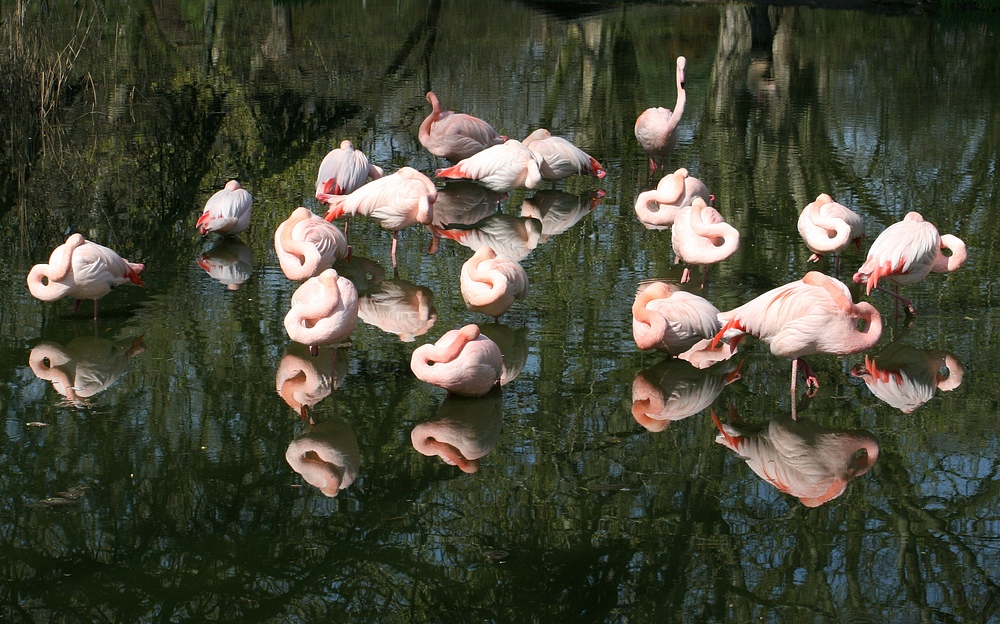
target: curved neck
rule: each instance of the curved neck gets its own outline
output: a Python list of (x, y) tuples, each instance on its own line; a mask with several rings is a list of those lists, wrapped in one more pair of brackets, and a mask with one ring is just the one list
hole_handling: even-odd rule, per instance
[[(817, 253), (828, 253), (833, 252), (844, 247), (850, 242), (851, 228), (844, 220), (827, 216), (822, 214), (818, 202), (810, 203), (805, 209), (804, 226), (813, 234), (810, 244)], [(834, 232), (834, 236), (830, 237), (830, 232)]]
[(436, 343), (432, 348), (427, 350), (426, 360), (435, 363), (447, 363), (456, 359), (462, 352), (467, 344), (479, 337), (480, 332), (478, 326), (474, 325), (468, 325), (459, 330), (453, 341), (445, 347), (439, 347)]
[(948, 256), (940, 253), (931, 269), (934, 272), (943, 273), (955, 271), (964, 263), (967, 258), (967, 253), (965, 244), (961, 239), (949, 234), (941, 235), (941, 249), (947, 249), (952, 253)]
[(421, 124), (418, 131), (418, 137), (425, 139), (429, 137), (431, 127), (440, 117), (442, 111), (437, 96), (432, 92), (427, 92), (427, 99), (432, 106), (432, 113), (426, 117)]

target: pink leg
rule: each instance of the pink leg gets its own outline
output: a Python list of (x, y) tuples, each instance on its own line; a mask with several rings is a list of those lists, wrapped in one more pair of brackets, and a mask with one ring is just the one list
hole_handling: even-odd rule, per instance
[(394, 231), (393, 236), (391, 250), (391, 255), (392, 265), (394, 269), (397, 267), (396, 253), (398, 237), (398, 231)]

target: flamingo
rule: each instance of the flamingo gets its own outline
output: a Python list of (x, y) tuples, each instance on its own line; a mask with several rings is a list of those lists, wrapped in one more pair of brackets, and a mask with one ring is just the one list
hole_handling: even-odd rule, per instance
[(324, 218), (329, 222), (345, 214), (351, 216), (359, 214), (373, 219), (383, 228), (393, 232), (391, 252), (392, 266), (396, 267), (396, 252), (399, 231), (414, 224), (431, 225), (433, 217), (433, 204), (437, 196), (436, 186), (427, 176), (410, 167), (404, 167), (394, 173), (383, 177), (364, 185), (348, 195), (332, 197), (329, 202), (330, 207)]
[[(639, 193), (635, 201), (635, 211), (638, 219), (648, 229), (667, 229), (673, 225), (678, 211), (683, 207), (691, 205), (696, 196), (707, 202), (712, 202), (712, 196), (705, 185), (697, 178), (691, 176), (686, 168), (679, 168), (673, 173), (665, 175), (661, 178), (655, 189)], [(656, 203), (656, 210), (649, 209), (650, 203)]]
[(358, 318), (359, 304), (357, 291), (352, 283), (332, 269), (326, 269), (318, 276), (310, 278), (297, 288), (291, 299), (291, 307), (284, 319), (284, 326), (289, 337), (294, 341), (310, 346), (312, 355), (317, 356), (319, 345), (332, 345), (345, 341), (354, 329)]
[(865, 357), (864, 363), (853, 366), (851, 375), (862, 379), (875, 396), (904, 413), (909, 414), (934, 397), (937, 390), (945, 392), (953, 390), (961, 385), (965, 370), (955, 355), (944, 351), (919, 349), (897, 342), (889, 345), (873, 358)]
[(798, 368), (802, 367), (808, 386), (818, 388), (819, 382), (803, 357), (818, 353), (848, 355), (869, 349), (880, 339), (882, 330), (882, 319), (877, 310), (866, 302), (854, 304), (846, 286), (839, 281), (812, 270), (801, 279), (773, 289), (734, 309), (720, 314), (719, 318), (724, 324), (712, 341), (713, 348), (723, 337), (734, 338), (737, 343), (745, 333), (755, 336), (767, 343), (773, 355), (793, 359), (792, 366), (791, 393), (795, 393)]
[[(738, 231), (726, 222), (716, 209), (707, 205), (701, 197), (695, 197), (691, 205), (680, 209), (677, 214), (672, 230), (672, 246), (678, 262), (697, 265), (706, 265), (719, 262), (731, 256), (738, 249), (740, 236)], [(685, 268), (680, 283), (686, 283), (690, 278), (690, 268)], [(702, 287), (706, 284), (707, 266), (703, 272)]]
[(439, 456), (444, 463), (458, 467), (465, 473), (475, 473), (479, 467), (479, 460), (493, 450), (499, 440), (502, 420), (502, 394), (497, 387), (481, 397), (448, 396), (444, 399), (433, 421), (418, 424), (411, 432), (411, 443), (415, 450), (425, 456)]
[(462, 160), (452, 167), (436, 170), (436, 177), (474, 180), (499, 193), (508, 193), (519, 188), (535, 190), (540, 187), (543, 179), (541, 171), (542, 158), (519, 141), (510, 139), (501, 144), (495, 145)]
[(311, 423), (307, 431), (294, 439), (287, 448), (285, 458), (290, 467), (304, 478), (307, 483), (318, 489), (327, 497), (334, 497), (352, 484), (358, 476), (361, 458), (356, 435), (348, 423), (342, 419), (336, 418), (330, 422)]
[(304, 207), (299, 207), (283, 222), (276, 228), (274, 236), (274, 245), (281, 269), (287, 278), (294, 281), (300, 281), (313, 277), (330, 268), (338, 261), (347, 257), (350, 250), (346, 236), (335, 226)]
[(413, 342), (416, 337), (427, 333), (437, 320), (437, 313), (433, 301), (433, 294), (430, 289), (401, 279), (383, 279), (368, 289), (359, 298), (359, 319), (388, 333), (397, 335), (402, 342)]
[(656, 281), (648, 284), (637, 292), (632, 308), (633, 319), (632, 324), (634, 341), (639, 349), (646, 350), (654, 348), (675, 356), (685, 352), (701, 340), (714, 337), (721, 327), (718, 309), (702, 297), (682, 291), (663, 282)]
[(468, 308), (474, 312), (480, 312), (493, 317), (498, 322), (500, 317), (510, 309), (515, 301), (526, 297), (529, 290), (528, 276), (523, 268), (517, 261), (505, 256), (499, 256), (491, 247), (483, 246), (462, 266), (460, 281), (461, 294)]
[(253, 254), (251, 249), (239, 239), (231, 238), (222, 238), (212, 248), (202, 253), (196, 262), (204, 270), (214, 279), (226, 286), (227, 290), (235, 290), (250, 277), (253, 267)]
[(806, 507), (817, 507), (843, 494), (851, 480), (868, 472), (878, 459), (880, 449), (878, 441), (868, 432), (857, 430), (831, 429), (809, 420), (783, 416), (773, 418), (764, 426), (752, 427), (741, 421), (732, 409), (730, 416), (731, 423), (722, 424), (713, 412), (712, 417), (719, 431), (716, 442), (737, 453), (758, 476), (782, 492), (795, 497)]
[(74, 313), (78, 310), (83, 299), (94, 299), (94, 319), (97, 319), (98, 300), (119, 285), (126, 284), (144, 285), (139, 275), (144, 269), (144, 264), (129, 262), (107, 247), (88, 241), (78, 232), (69, 236), (64, 243), (53, 250), (47, 263), (34, 265), (26, 276), (30, 294), (41, 301), (55, 301), (68, 296), (74, 298)]
[(453, 394), (464, 396), (483, 396), (499, 383), (503, 366), (502, 354), (496, 343), (480, 333), (478, 326), (470, 324), (459, 329), (447, 332), (434, 344), (424, 344), (414, 350), (411, 357), (411, 369), (419, 380), (444, 388)]
[(861, 217), (846, 207), (833, 201), (830, 195), (824, 193), (817, 196), (816, 200), (808, 204), (799, 215), (798, 230), (812, 254), (808, 260), (816, 263), (824, 253), (834, 253), (838, 274), (840, 262), (840, 253), (854, 241), (859, 250), (864, 231)]
[(576, 174), (587, 175), (602, 179), (606, 176), (606, 172), (602, 165), (595, 159), (564, 138), (552, 135), (547, 129), (538, 128), (522, 141), (522, 144), (541, 158), (540, 169), (542, 179), (550, 181), (558, 181)]
[(662, 107), (646, 109), (636, 120), (634, 132), (638, 141), (649, 156), (651, 174), (657, 167), (656, 159), (661, 160), (660, 167), (666, 155), (674, 149), (678, 137), (677, 128), (685, 107), (686, 100), (685, 79), (686, 58), (680, 55), (676, 62), (676, 76), (677, 98), (673, 111)]
[(651, 433), (665, 430), (671, 422), (678, 421), (700, 412), (710, 405), (727, 385), (739, 379), (742, 363), (725, 362), (716, 364), (706, 369), (699, 369), (682, 360), (667, 358), (652, 367), (639, 372), (633, 380), (631, 411), (634, 419)]
[(429, 91), (425, 96), (432, 106), (432, 112), (421, 123), (418, 133), (419, 142), (432, 154), (456, 162), (469, 157), (489, 147), (503, 143), (507, 138), (499, 134), (489, 123), (472, 115), (442, 110), (436, 95)]
[[(904, 304), (907, 314), (914, 316), (916, 311), (910, 300), (878, 286), (880, 280), (891, 283), (897, 287), (917, 283), (932, 272), (943, 273), (956, 271), (967, 260), (966, 244), (954, 235), (940, 235), (936, 227), (916, 212), (909, 212), (903, 220), (887, 227), (876, 239), (869, 250), (866, 260), (853, 277), (854, 283), (866, 284), (866, 295), (874, 288), (885, 292)], [(943, 254), (942, 249), (949, 249), (950, 255)]]
[(209, 232), (215, 232), (223, 236), (235, 236), (247, 229), (250, 223), (253, 199), (250, 193), (241, 187), (237, 180), (229, 180), (223, 189), (213, 194), (206, 203), (202, 214), (195, 224), (204, 236)]
[(316, 183), (316, 199), (323, 203), (327, 203), (332, 196), (350, 194), (367, 182), (369, 178), (373, 180), (383, 177), (383, 169), (369, 162), (364, 153), (356, 149), (350, 140), (343, 140), (339, 147), (328, 152), (319, 166)]

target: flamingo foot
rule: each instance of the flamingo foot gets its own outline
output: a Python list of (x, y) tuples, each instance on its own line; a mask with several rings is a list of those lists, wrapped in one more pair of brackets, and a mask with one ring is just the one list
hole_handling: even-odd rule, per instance
[(818, 389), (819, 385), (818, 379), (810, 365), (802, 358), (798, 358), (797, 361), (799, 370), (802, 374), (807, 384), (807, 387)]

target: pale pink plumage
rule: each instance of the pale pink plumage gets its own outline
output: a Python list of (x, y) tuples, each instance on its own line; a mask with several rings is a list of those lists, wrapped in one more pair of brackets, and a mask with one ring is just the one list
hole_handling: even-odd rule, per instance
[(632, 308), (632, 320), (633, 336), (637, 347), (643, 350), (655, 348), (675, 356), (686, 351), (701, 340), (714, 337), (721, 327), (718, 317), (720, 310), (700, 296), (676, 289), (663, 282), (653, 282), (637, 292)]
[(538, 128), (523, 140), (522, 144), (541, 158), (540, 169), (543, 180), (554, 181), (562, 180), (576, 174), (589, 175), (600, 179), (606, 177), (606, 172), (601, 164), (595, 159), (564, 138), (552, 135), (547, 129)]
[(78, 302), (84, 299), (94, 299), (94, 317), (97, 318), (97, 300), (119, 285), (127, 284), (144, 285), (139, 276), (144, 269), (144, 264), (129, 262), (107, 247), (88, 241), (80, 233), (74, 233), (52, 252), (48, 263), (33, 265), (27, 277), (27, 285), (32, 296), (43, 301), (54, 301), (70, 296)]
[(253, 200), (251, 194), (240, 186), (238, 181), (230, 180), (223, 189), (215, 193), (206, 203), (202, 213), (196, 224), (202, 235), (212, 232), (225, 236), (235, 236), (247, 229), (250, 223)]
[[(887, 227), (876, 239), (869, 250), (866, 260), (853, 277), (854, 283), (866, 284), (866, 295), (874, 288), (885, 290), (878, 286), (880, 280), (899, 286), (914, 284), (925, 278), (931, 272), (951, 272), (957, 270), (967, 259), (966, 246), (962, 240), (952, 235), (940, 235), (936, 227), (916, 212), (909, 212), (903, 220)], [(909, 313), (914, 315), (915, 311), (910, 300), (892, 293), (888, 293), (904, 303)], [(949, 249), (952, 255), (944, 255), (942, 249)]]
[(552, 237), (568, 230), (589, 215), (601, 202), (606, 195), (604, 190), (596, 190), (574, 195), (561, 190), (541, 190), (535, 193), (530, 197), (525, 198), (521, 206), (521, 217), (529, 217), (541, 221), (541, 235), (540, 242), (544, 243)]
[(471, 156), (491, 146), (500, 144), (507, 138), (498, 134), (490, 124), (480, 118), (467, 114), (442, 110), (437, 97), (432, 91), (425, 94), (432, 107), (432, 112), (423, 120), (418, 131), (418, 140), (432, 154), (455, 162)]
[(537, 189), (541, 186), (542, 180), (541, 168), (542, 158), (518, 141), (511, 139), (499, 145), (495, 145), (462, 160), (452, 167), (437, 170), (436, 177), (474, 180), (499, 193), (507, 193), (520, 188)]
[(656, 170), (657, 160), (662, 161), (668, 153), (675, 148), (678, 136), (677, 129), (684, 110), (686, 101), (685, 78), (686, 58), (680, 55), (676, 62), (676, 77), (677, 97), (673, 111), (662, 107), (646, 109), (636, 120), (634, 132), (638, 141), (650, 158), (650, 171)]
[(275, 250), (283, 273), (288, 279), (299, 281), (318, 275), (323, 271), (332, 267), (335, 262), (346, 257), (349, 251), (348, 243), (344, 234), (334, 225), (303, 207), (299, 207), (275, 230), (274, 241)]
[(466, 305), (471, 311), (486, 314), (497, 319), (509, 310), (515, 301), (526, 297), (529, 290), (528, 276), (522, 266), (514, 260), (505, 256), (499, 256), (491, 247), (485, 246), (477, 250), (473, 256), (462, 265), (460, 283), (461, 293)]
[(78, 406), (88, 406), (88, 399), (107, 389), (123, 374), (130, 359), (145, 350), (142, 336), (114, 341), (95, 336), (79, 336), (70, 341), (65, 347), (58, 343), (50, 341), (41, 342), (33, 347), (28, 356), (29, 367), (36, 377), (50, 382), (58, 393), (64, 396), (68, 403)]
[[(640, 192), (635, 201), (635, 211), (638, 219), (648, 229), (667, 229), (673, 225), (678, 211), (683, 207), (691, 205), (696, 196), (707, 202), (711, 201), (711, 196), (706, 186), (698, 179), (690, 175), (686, 168), (679, 168), (673, 173), (665, 175), (659, 180), (656, 189)], [(649, 207), (650, 203), (656, 204), (654, 210)]]
[(347, 358), (336, 358), (336, 348), (320, 349), (316, 356), (311, 356), (309, 348), (296, 342), (291, 342), (278, 364), (275, 382), (276, 391), (288, 405), (305, 420), (308, 414), (307, 410), (321, 401), (339, 387), (347, 373)]
[[(714, 208), (707, 205), (701, 197), (695, 197), (691, 205), (681, 208), (676, 215), (672, 231), (672, 248), (677, 257), (677, 263), (685, 263), (695, 265), (708, 265), (722, 261), (734, 254), (738, 248), (740, 236), (738, 231), (724, 220), (720, 213)], [(686, 267), (681, 282), (685, 283), (689, 279), (690, 271)]]
[[(882, 320), (878, 311), (866, 302), (854, 304), (846, 286), (837, 280), (814, 271), (806, 274), (804, 278), (773, 289), (732, 310), (720, 313), (719, 318), (725, 324), (712, 341), (716, 343), (724, 337), (738, 340), (744, 334), (750, 334), (764, 341), (775, 356), (793, 358), (792, 391), (801, 357), (818, 353), (847, 355), (870, 349), (881, 338)], [(819, 385), (813, 375), (806, 378), (810, 385)]]
[(483, 396), (499, 383), (503, 365), (502, 356), (499, 348), (492, 340), (481, 334), (477, 325), (469, 324), (458, 330), (449, 331), (434, 344), (425, 344), (415, 349), (411, 357), (411, 369), (420, 380), (443, 388), (456, 395), (469, 396)]
[(819, 194), (814, 202), (809, 203), (800, 213), (797, 225), (799, 233), (812, 253), (809, 260), (816, 263), (823, 254), (832, 253), (839, 258), (839, 254), (853, 242), (859, 243), (864, 231), (861, 217), (846, 207), (833, 201), (829, 194)]
[(784, 417), (773, 418), (763, 427), (749, 427), (743, 424), (721, 423), (713, 412), (713, 419), (719, 431), (716, 441), (737, 453), (758, 476), (782, 492), (798, 498), (806, 507), (817, 507), (843, 494), (850, 480), (866, 473), (878, 459), (880, 448), (877, 440), (868, 432), (827, 428), (809, 420)]
[(326, 269), (318, 276), (310, 278), (301, 285), (292, 296), (290, 309), (284, 319), (284, 326), (288, 335), (292, 340), (314, 348), (323, 345), (332, 345), (345, 341), (354, 330), (358, 317), (359, 304), (357, 290), (349, 280), (340, 276), (332, 269)]
[(318, 170), (316, 184), (316, 199), (324, 203), (328, 202), (331, 196), (349, 194), (367, 182), (369, 178), (374, 180), (383, 177), (383, 170), (370, 162), (364, 153), (356, 149), (351, 141), (343, 140), (339, 147), (327, 153), (320, 165)]

